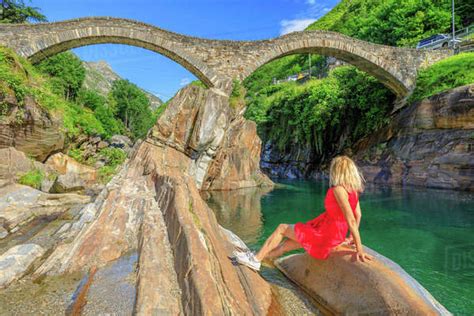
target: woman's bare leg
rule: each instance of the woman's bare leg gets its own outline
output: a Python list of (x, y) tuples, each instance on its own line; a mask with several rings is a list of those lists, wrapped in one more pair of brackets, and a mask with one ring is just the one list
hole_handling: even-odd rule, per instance
[(269, 258), (276, 258), (281, 256), (285, 253), (294, 250), (302, 248), (301, 244), (300, 244), (296, 241), (290, 239), (286, 239), (279, 244), (280, 245), (268, 253), (266, 257)]
[(267, 255), (270, 252), (276, 248), (280, 243), (284, 237), (286, 237), (292, 240), (296, 241), (296, 237), (294, 231), (294, 225), (284, 224), (280, 224), (275, 231), (271, 234), (255, 257), (259, 261), (263, 260)]

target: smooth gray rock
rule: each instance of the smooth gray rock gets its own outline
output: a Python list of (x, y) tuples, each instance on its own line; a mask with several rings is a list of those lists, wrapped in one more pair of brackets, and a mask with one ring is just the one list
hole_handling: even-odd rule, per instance
[(6, 252), (0, 256), (0, 288), (3, 288), (7, 286), (12, 282), (19, 279), (26, 273), (33, 263), (45, 253), (45, 249), (38, 245), (34, 244), (21, 244), (23, 245), (18, 245), (11, 248)]
[(81, 191), (85, 190), (86, 186), (84, 182), (77, 173), (67, 173), (63, 175), (58, 176), (58, 177), (51, 188), (50, 192), (55, 193), (65, 193), (77, 191)]
[(9, 233), (8, 232), (4, 227), (0, 226), (0, 239), (2, 239), (8, 236)]
[(27, 186), (15, 184), (0, 188), (0, 220), (3, 224), (3, 227), (7, 229), (12, 233), (20, 226), (28, 223), (38, 217), (51, 215), (65, 212), (74, 207), (90, 202), (90, 197), (71, 193), (65, 194), (51, 194), (45, 193)]

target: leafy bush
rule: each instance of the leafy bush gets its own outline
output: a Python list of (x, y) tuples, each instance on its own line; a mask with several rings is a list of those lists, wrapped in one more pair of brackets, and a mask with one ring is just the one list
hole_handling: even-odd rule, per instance
[(120, 165), (124, 162), (127, 157), (127, 154), (122, 149), (116, 148), (107, 147), (105, 148), (104, 148), (99, 151), (99, 155), (103, 157), (107, 161), (107, 165), (112, 167), (116, 167)]
[(101, 95), (99, 95), (96, 91), (85, 89), (81, 89), (78, 94), (77, 100), (77, 104), (78, 103), (91, 109), (92, 110), (96, 110), (97, 107), (103, 106), (107, 102), (106, 98)]
[(465, 53), (453, 56), (436, 63), (426, 69), (421, 70), (418, 75), (416, 83), (416, 87), (411, 97), (411, 101), (421, 100), (436, 94), (456, 87), (474, 83), (474, 52), (469, 53)]
[(107, 104), (103, 104), (105, 105), (100, 105), (96, 108), (94, 112), (96, 117), (101, 123), (105, 131), (105, 138), (108, 138), (114, 135), (119, 134), (126, 134), (125, 128), (122, 122), (115, 117), (114, 112)]
[(26, 185), (32, 187), (36, 189), (40, 189), (41, 188), (41, 184), (45, 176), (45, 175), (42, 171), (38, 169), (34, 169), (34, 170), (29, 171), (21, 176), (18, 182), (21, 184)]
[(239, 80), (234, 79), (233, 83), (233, 87), (229, 100), (229, 105), (234, 109), (240, 109), (245, 107), (245, 102), (244, 97), (246, 92), (244, 88)]
[(116, 167), (109, 166), (105, 165), (107, 166), (102, 166), (98, 171), (99, 177), (99, 181), (103, 183), (108, 183), (116, 173)]
[(200, 80), (195, 80), (191, 82), (190, 85), (198, 86), (203, 88), (206, 89), (207, 89), (206, 85)]
[[(282, 152), (294, 146), (304, 146), (312, 149), (322, 159), (326, 155), (351, 145), (360, 138), (371, 133), (387, 123), (387, 119), (394, 96), (374, 78), (350, 66), (338, 68), (331, 72), (327, 78), (310, 81), (302, 85), (291, 82), (268, 87), (259, 96), (252, 99), (245, 114), (247, 118), (257, 122), (260, 134), (264, 140), (272, 140)], [(344, 141), (340, 145), (341, 135)]]
[(99, 155), (106, 159), (106, 164), (98, 169), (99, 175), (99, 179), (102, 183), (106, 183), (110, 181), (113, 176), (117, 173), (118, 167), (127, 159), (127, 155), (122, 149), (116, 148), (112, 148), (108, 147), (100, 150)]
[(84, 163), (83, 152), (84, 151), (79, 148), (71, 148), (73, 149), (69, 149), (68, 154), (70, 157), (77, 161), (81, 163)]

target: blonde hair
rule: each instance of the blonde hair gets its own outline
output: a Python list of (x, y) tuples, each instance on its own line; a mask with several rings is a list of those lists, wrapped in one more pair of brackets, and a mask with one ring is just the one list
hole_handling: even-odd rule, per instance
[(347, 190), (351, 192), (352, 191), (362, 192), (364, 189), (364, 184), (365, 180), (362, 174), (357, 167), (353, 160), (346, 156), (337, 156), (331, 161), (329, 174), (330, 178), (330, 186), (343, 186)]

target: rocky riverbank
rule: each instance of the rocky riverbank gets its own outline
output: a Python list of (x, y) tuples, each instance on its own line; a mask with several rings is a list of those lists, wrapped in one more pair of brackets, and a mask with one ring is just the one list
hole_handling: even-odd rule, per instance
[[(51, 309), (42, 303), (26, 304), (18, 293), (30, 293), (40, 284), (43, 292), (38, 298), (49, 300), (59, 312), (93, 314), (107, 312), (132, 311), (138, 314), (222, 314), (279, 315), (293, 309), (281, 305), (285, 300), (280, 295), (286, 291), (298, 302), (297, 310), (305, 312), (305, 304), (313, 304), (294, 287), (276, 289), (257, 273), (241, 265), (234, 265), (230, 259), (237, 237), (219, 225), (216, 216), (201, 196), (203, 189), (224, 190), (262, 185), (271, 186), (272, 182), (260, 171), (258, 163), (260, 144), (254, 125), (241, 118), (241, 112), (229, 106), (227, 97), (217, 91), (189, 85), (178, 93), (144, 141), (137, 144), (118, 174), (104, 187), (92, 202), (89, 197), (68, 193), (40, 193), (36, 190), (11, 184), (3, 187), (5, 199), (0, 205), (0, 218), (8, 234), (0, 243), (0, 266), (7, 267), (2, 270), (0, 298), (1, 308), (21, 312), (23, 306), (39, 313)], [(10, 208), (25, 204), (21, 190), (30, 190), (28, 202), (45, 207), (44, 212), (33, 212), (26, 206), (22, 217), (8, 217)], [(46, 163), (66, 170), (77, 167), (73, 164), (70, 168), (66, 157), (51, 157)], [(310, 306), (306, 311), (317, 311), (318, 307)], [(380, 278), (392, 278), (381, 273)], [(259, 217), (253, 220), (258, 226)]]
[[(473, 179), (474, 171), (472, 148), (474, 145), (472, 137), (474, 130), (474, 85), (469, 85), (451, 90), (410, 105), (393, 115), (389, 124), (374, 134), (361, 140), (346, 152), (355, 157), (369, 183), (377, 183), (401, 185), (406, 185), (474, 191)], [(315, 154), (306, 147), (294, 148), (288, 153), (281, 153), (270, 143), (266, 143), (263, 148), (261, 164), (262, 170), (273, 177), (296, 178), (325, 178), (327, 165), (320, 166), (313, 163)]]
[[(136, 268), (132, 274), (136, 277), (117, 280), (117, 286), (132, 286), (136, 301), (132, 309), (139, 314), (148, 314), (157, 312), (195, 314), (279, 314), (280, 307), (268, 284), (257, 274), (241, 266), (235, 267), (229, 259), (233, 248), (228, 240), (229, 232), (221, 229), (212, 211), (200, 196), (199, 187), (219, 189), (272, 183), (258, 170), (258, 155), (251, 155), (253, 149), (258, 154), (260, 144), (254, 128), (245, 129), (248, 134), (239, 131), (246, 122), (231, 111), (226, 97), (211, 90), (191, 86), (182, 90), (174, 99), (148, 136), (136, 149), (118, 174), (107, 184), (94, 201), (79, 207), (79, 211), (71, 213), (67, 222), (63, 222), (51, 233), (50, 242), (39, 245), (35, 238), (19, 238), (17, 231), (9, 230), (7, 250), (0, 259), (1, 263), (9, 261), (9, 275), (2, 287), (22, 277), (26, 280), (32, 276), (23, 276), (33, 271), (32, 278), (40, 280), (45, 275), (67, 275), (79, 272), (86, 273), (85, 286), (77, 289), (78, 293), (70, 307), (86, 305), (94, 301), (92, 288), (103, 288), (103, 279), (96, 276), (106, 273), (108, 265), (133, 252), (137, 253)], [(9, 253), (20, 253), (30, 260), (7, 261), (13, 256)], [(6, 206), (0, 209), (1, 218), (14, 200), (7, 198)], [(121, 306), (117, 297), (112, 299), (111, 305)], [(59, 216), (71, 211), (64, 208)], [(3, 300), (9, 304), (20, 303)]]

